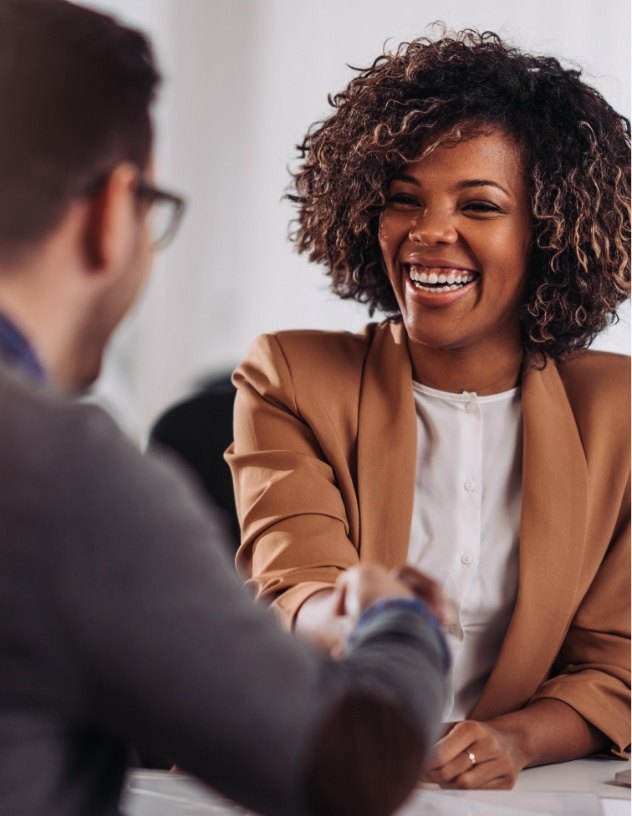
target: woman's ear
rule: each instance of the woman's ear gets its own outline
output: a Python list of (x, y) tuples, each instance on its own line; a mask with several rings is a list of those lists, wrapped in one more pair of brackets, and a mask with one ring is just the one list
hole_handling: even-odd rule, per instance
[(129, 252), (130, 241), (134, 241), (138, 225), (138, 212), (135, 193), (139, 175), (138, 167), (130, 163), (121, 163), (114, 168), (96, 194), (90, 199), (85, 232), (85, 249), (89, 268), (95, 272), (103, 273), (118, 268)]

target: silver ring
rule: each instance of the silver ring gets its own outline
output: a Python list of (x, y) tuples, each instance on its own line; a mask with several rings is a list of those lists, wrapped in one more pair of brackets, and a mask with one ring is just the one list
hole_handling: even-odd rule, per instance
[(467, 756), (471, 764), (471, 768), (472, 766), (473, 768), (477, 761), (476, 756), (472, 751), (467, 751)]

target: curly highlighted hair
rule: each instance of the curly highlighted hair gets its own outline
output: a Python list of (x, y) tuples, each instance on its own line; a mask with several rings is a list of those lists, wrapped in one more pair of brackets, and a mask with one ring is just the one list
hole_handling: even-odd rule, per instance
[(616, 308), (629, 294), (630, 190), (630, 123), (607, 103), (600, 93), (582, 81), (580, 70), (564, 68), (556, 58), (530, 55), (506, 44), (495, 33), (467, 30), (442, 34), (439, 39), (422, 38), (400, 45), (395, 52), (382, 54), (369, 68), (359, 69), (344, 91), (328, 99), (335, 111), (327, 120), (313, 124), (298, 149), (300, 161), (288, 195), (299, 210), (291, 236), (298, 251), (325, 265), (335, 294), (367, 303), (371, 315), (377, 308), (394, 320), (402, 317), (381, 261), (377, 226), (389, 183), (403, 167), (443, 143), (498, 127), (513, 138), (521, 149), (533, 220), (533, 245), (521, 318), (524, 351), (560, 359), (588, 345), (605, 326), (616, 319)]

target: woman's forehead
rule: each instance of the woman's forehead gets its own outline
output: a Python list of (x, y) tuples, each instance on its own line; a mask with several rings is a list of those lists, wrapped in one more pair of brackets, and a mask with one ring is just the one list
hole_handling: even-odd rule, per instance
[(426, 177), (436, 173), (475, 178), (484, 176), (502, 180), (514, 186), (522, 183), (524, 172), (524, 162), (521, 148), (513, 136), (502, 129), (488, 127), (475, 131), (455, 133), (444, 139), (438, 139), (421, 150), (419, 157), (401, 166), (396, 176), (400, 178), (408, 175)]

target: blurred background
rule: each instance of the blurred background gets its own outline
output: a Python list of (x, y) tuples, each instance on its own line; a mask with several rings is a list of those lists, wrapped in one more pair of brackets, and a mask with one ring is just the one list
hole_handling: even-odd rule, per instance
[[(164, 80), (157, 111), (156, 183), (184, 194), (190, 205), (175, 242), (157, 256), (154, 273), (140, 304), (119, 330), (112, 343), (95, 394), (135, 439), (142, 441), (153, 421), (166, 407), (191, 392), (200, 381), (232, 369), (245, 354), (252, 339), (262, 332), (294, 327), (358, 330), (369, 319), (365, 308), (331, 296), (322, 270), (295, 254), (286, 236), (292, 207), (282, 199), (296, 147), (310, 123), (328, 115), (327, 94), (342, 89), (353, 75), (348, 65), (367, 67), (383, 49), (425, 33), (427, 25), (439, 19), (452, 28), (491, 29), (520, 47), (554, 55), (583, 69), (585, 80), (599, 89), (617, 110), (630, 117), (630, 0), (535, 0), (516, 4), (498, 0), (245, 0), (84, 0), (85, 4), (111, 13), (151, 35)], [(621, 311), (621, 321), (602, 335), (593, 347), (630, 353), (630, 304)]]

